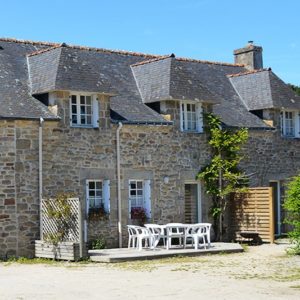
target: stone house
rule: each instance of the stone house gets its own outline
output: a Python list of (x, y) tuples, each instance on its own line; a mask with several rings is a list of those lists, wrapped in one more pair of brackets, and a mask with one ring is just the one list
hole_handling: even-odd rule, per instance
[[(41, 198), (54, 196), (60, 191), (71, 192), (80, 198), (85, 218), (85, 241), (104, 235), (108, 245), (114, 247), (125, 245), (127, 236), (126, 225), (132, 222), (132, 209), (143, 207), (150, 222), (189, 222), (208, 221), (210, 203), (201, 183), (195, 180), (196, 173), (210, 160), (210, 150), (204, 130), (203, 112), (212, 111), (221, 117), (224, 127), (249, 127), (250, 139), (244, 150), (245, 156), (242, 167), (251, 177), (251, 186), (273, 186), (276, 211), (276, 234), (283, 234), (282, 217), (280, 206), (284, 190), (283, 183), (286, 179), (298, 173), (300, 165), (299, 141), (300, 133), (300, 98), (279, 78), (269, 69), (263, 69), (262, 48), (249, 43), (244, 48), (234, 51), (235, 64), (178, 58), (173, 55), (161, 56), (51, 43), (14, 40), (2, 38), (0, 42), (0, 256), (13, 255), (33, 256), (34, 240), (39, 239), (39, 204)], [(107, 217), (95, 220), (89, 219), (89, 212), (101, 208), (107, 213)]]

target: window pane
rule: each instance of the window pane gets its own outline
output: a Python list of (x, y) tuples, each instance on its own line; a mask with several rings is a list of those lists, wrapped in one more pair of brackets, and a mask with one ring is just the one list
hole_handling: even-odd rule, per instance
[(95, 182), (94, 181), (90, 181), (89, 184), (89, 189), (95, 189)]
[(136, 190), (131, 190), (130, 193), (131, 196), (136, 196)]
[(130, 188), (132, 189), (136, 189), (136, 183), (132, 181), (130, 184)]
[(87, 114), (91, 114), (92, 110), (91, 112), (91, 106), (87, 106), (86, 108), (86, 112)]
[(77, 114), (77, 106), (76, 105), (72, 105), (72, 112), (73, 114)]
[(89, 190), (89, 195), (90, 197), (94, 197), (95, 195), (95, 190)]
[(102, 189), (102, 182), (98, 181), (96, 183), (96, 189)]
[(87, 105), (91, 105), (91, 96), (86, 96), (86, 103)]
[(76, 104), (76, 95), (72, 95), (71, 97), (72, 101), (72, 104)]
[(91, 120), (91, 116), (87, 116), (87, 124), (92, 124)]
[(72, 115), (72, 122), (73, 124), (77, 124), (78, 123), (77, 119), (77, 115)]
[(138, 196), (142, 196), (143, 195), (143, 191), (142, 190), (138, 190), (137, 193)]
[(85, 96), (80, 96), (80, 104), (85, 104)]
[(86, 120), (84, 115), (81, 115), (81, 124), (84, 124), (82, 125), (86, 124)]
[(80, 112), (81, 114), (85, 114), (86, 110), (86, 107), (81, 105), (80, 108)]
[(142, 181), (137, 181), (137, 187), (138, 189), (142, 189), (143, 188), (143, 184)]

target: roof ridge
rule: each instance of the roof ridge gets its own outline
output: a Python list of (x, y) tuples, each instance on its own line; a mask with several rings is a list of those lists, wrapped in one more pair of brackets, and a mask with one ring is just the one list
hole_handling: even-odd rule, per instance
[(203, 60), (188, 58), (180, 57), (176, 57), (176, 60), (180, 61), (193, 62), (208, 64), (219, 65), (230, 66), (239, 67), (243, 67), (246, 65), (242, 64), (236, 64), (232, 63), (220, 62), (211, 61)]
[(253, 74), (266, 71), (272, 71), (272, 69), (270, 68), (262, 68), (260, 69), (254, 70), (243, 72), (238, 73), (234, 74), (228, 74), (227, 77), (235, 77), (242, 76), (246, 75)]
[(173, 56), (167, 55), (162, 55), (162, 56), (154, 58), (147, 60), (142, 61), (137, 63), (132, 64), (131, 67), (133, 67), (146, 64), (151, 63), (153, 62), (163, 60), (171, 57)]
[(28, 54), (26, 55), (29, 57), (30, 57), (44, 53), (55, 49), (61, 48), (61, 44), (57, 45), (44, 49), (41, 49)]
[(48, 42), (38, 41), (27, 40), (11, 38), (1, 38), (0, 36), (0, 41), (6, 42), (10, 42), (26, 44), (37, 45), (51, 46), (60, 45), (59, 43)]
[[(73, 45), (69, 45), (65, 43), (61, 43), (43, 42), (39, 41), (25, 40), (10, 38), (0, 38), (0, 41), (9, 42), (28, 44), (35, 45), (51, 46), (51, 48), (58, 47), (64, 47), (74, 49), (91, 51), (100, 52), (112, 53), (124, 55), (128, 55), (146, 57), (152, 58), (161, 57), (161, 55), (149, 54), (138, 52), (129, 51), (123, 50), (115, 50), (102, 48)], [(40, 53), (40, 50), (30, 53), (29, 56), (32, 55), (36, 55), (41, 53), (46, 52), (46, 49), (42, 49)]]
[[(83, 50), (93, 51), (97, 52), (112, 53), (124, 55), (130, 55), (150, 58), (149, 60), (142, 62), (134, 64), (131, 66), (142, 65), (154, 61), (171, 57), (175, 57), (175, 54), (167, 55), (148, 54), (144, 53), (122, 50), (115, 50), (103, 48), (91, 47), (75, 45), (70, 45), (63, 43), (43, 42), (39, 41), (25, 40), (10, 38), (0, 38), (0, 41), (20, 43), (36, 45), (50, 46), (50, 49), (42, 49), (28, 54), (28, 56), (38, 55), (56, 48), (63, 47), (74, 49)], [(193, 58), (176, 57), (175, 59), (179, 61), (194, 62), (208, 64), (239, 67), (244, 67), (244, 64), (238, 64), (222, 62), (209, 61), (205, 60), (191, 59)]]

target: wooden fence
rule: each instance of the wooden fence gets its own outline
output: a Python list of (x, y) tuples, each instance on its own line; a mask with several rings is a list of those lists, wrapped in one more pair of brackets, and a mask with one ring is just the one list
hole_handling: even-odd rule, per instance
[(274, 219), (273, 196), (273, 192), (271, 187), (257, 187), (255, 188), (250, 188), (247, 194), (236, 194), (231, 201), (229, 209), (230, 212), (229, 217), (229, 234), (236, 239), (240, 237), (240, 232), (255, 232), (259, 234), (259, 236), (263, 242), (267, 242), (274, 243)]

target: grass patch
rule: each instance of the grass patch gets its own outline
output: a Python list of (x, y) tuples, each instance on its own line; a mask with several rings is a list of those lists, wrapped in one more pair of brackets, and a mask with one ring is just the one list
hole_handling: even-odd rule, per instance
[(300, 289), (300, 285), (293, 285), (295, 286), (290, 286), (290, 288)]
[(61, 260), (56, 260), (49, 258), (36, 258), (16, 257), (8, 257), (10, 258), (0, 260), (0, 263), (4, 263), (4, 266), (8, 266), (12, 264), (23, 264), (28, 265), (41, 264), (57, 266), (74, 267), (82, 266), (87, 264), (91, 262), (88, 258), (83, 258), (78, 261), (74, 262), (70, 262)]
[(185, 264), (194, 263), (200, 263), (202, 264), (211, 261), (208, 259), (196, 257), (176, 256), (174, 257), (167, 258), (152, 260), (135, 261), (129, 262), (122, 262), (111, 265), (113, 268), (117, 268), (125, 270), (138, 271), (152, 271), (159, 268), (159, 267), (171, 265), (176, 264), (184, 264), (180, 267), (173, 269), (184, 268), (186, 271), (191, 269), (187, 269)]
[(14, 263), (25, 264), (29, 265), (34, 264), (40, 264), (55, 265), (59, 264), (59, 262), (52, 259), (42, 258), (35, 258), (17, 257), (11, 257), (9, 258), (1, 261), (6, 265), (6, 266)]

